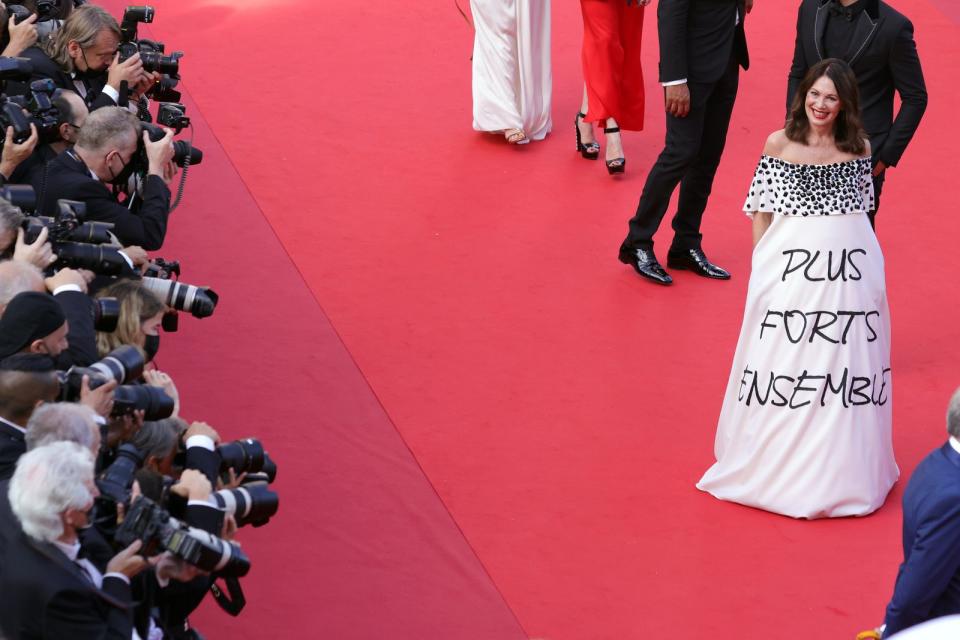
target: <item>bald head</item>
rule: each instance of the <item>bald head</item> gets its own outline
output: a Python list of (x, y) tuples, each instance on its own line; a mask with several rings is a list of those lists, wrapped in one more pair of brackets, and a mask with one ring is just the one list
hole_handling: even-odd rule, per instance
[(2, 315), (7, 305), (17, 294), (27, 291), (44, 292), (45, 290), (42, 272), (36, 266), (20, 260), (9, 260), (0, 263), (0, 315)]
[(52, 101), (58, 112), (58, 128), (61, 140), (67, 144), (73, 144), (77, 142), (81, 130), (84, 126), (89, 113), (88, 107), (80, 96), (75, 92), (61, 89), (56, 92)]

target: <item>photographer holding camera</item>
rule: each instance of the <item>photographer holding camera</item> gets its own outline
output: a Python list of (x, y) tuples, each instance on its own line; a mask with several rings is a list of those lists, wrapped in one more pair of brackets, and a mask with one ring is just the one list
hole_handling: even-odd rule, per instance
[[(15, 149), (10, 154), (11, 158), (4, 162), (0, 161), (0, 174), (8, 177), (10, 182), (16, 184), (27, 184), (41, 179), (37, 174), (43, 171), (46, 164), (68, 148), (72, 148), (76, 141), (89, 113), (87, 106), (76, 92), (57, 88), (53, 93), (50, 103), (56, 116), (56, 124), (41, 136), (33, 151), (24, 159), (22, 150), (17, 154), (17, 146), (12, 140), (12, 127), (8, 134), (8, 138), (4, 144), (4, 154), (8, 143)], [(14, 169), (9, 173), (4, 173), (10, 165)], [(26, 148), (29, 140), (19, 146)]]
[[(58, 88), (77, 91), (84, 99), (91, 111), (106, 106), (128, 106), (127, 89), (136, 101), (159, 79), (159, 74), (145, 72), (138, 53), (121, 62), (117, 51), (121, 40), (120, 26), (114, 17), (100, 7), (87, 4), (72, 12), (61, 28), (40, 46), (33, 46), (22, 52), (21, 57), (31, 60), (33, 74), (30, 80), (51, 79)], [(10, 81), (7, 88), (7, 95), (28, 95), (30, 83)]]
[(143, 544), (137, 539), (110, 559), (105, 565), (80, 557), (81, 545), (79, 531), (89, 525), (89, 512), (99, 492), (94, 482), (94, 459), (89, 450), (73, 442), (56, 442), (30, 451), (21, 457), (9, 486), (10, 507), (22, 530), (7, 541), (0, 578), (0, 623), (3, 633), (15, 638), (23, 637), (48, 639), (101, 637), (132, 638), (133, 624), (130, 580), (148, 566), (148, 561), (137, 553)]
[[(37, 191), (37, 210), (40, 215), (56, 215), (57, 201), (63, 199), (83, 202), (86, 206), (86, 220), (114, 224), (113, 233), (124, 246), (135, 245), (147, 250), (157, 250), (163, 245), (170, 207), (170, 191), (166, 183), (174, 176), (176, 168), (171, 161), (174, 155), (173, 134), (169, 129), (159, 141), (151, 141), (147, 132), (141, 133), (140, 124), (130, 112), (116, 107), (106, 107), (90, 113), (74, 147), (66, 150), (49, 163), (34, 186)], [(106, 185), (124, 186), (140, 164), (146, 164), (146, 177), (142, 184), (138, 212), (133, 212), (117, 200)]]

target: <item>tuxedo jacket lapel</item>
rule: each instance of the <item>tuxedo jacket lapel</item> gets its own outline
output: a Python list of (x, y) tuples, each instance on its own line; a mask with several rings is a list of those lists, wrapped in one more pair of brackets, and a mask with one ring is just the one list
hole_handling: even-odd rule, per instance
[(82, 573), (82, 569), (67, 557), (58, 549), (53, 544), (36, 541), (23, 534), (30, 545), (39, 553), (55, 564), (72, 577), (77, 586), (93, 592), (104, 601), (112, 606), (126, 610), (128, 606), (105, 592), (101, 589), (97, 589)]
[(827, 23), (828, 13), (828, 3), (823, 3), (818, 7), (815, 18), (813, 36), (814, 40), (813, 44), (819, 61), (824, 59), (824, 53), (823, 42)]
[(872, 18), (867, 11), (861, 11), (854, 29), (854, 33), (844, 58), (851, 66), (855, 62), (866, 49), (872, 39), (877, 32), (882, 20)]

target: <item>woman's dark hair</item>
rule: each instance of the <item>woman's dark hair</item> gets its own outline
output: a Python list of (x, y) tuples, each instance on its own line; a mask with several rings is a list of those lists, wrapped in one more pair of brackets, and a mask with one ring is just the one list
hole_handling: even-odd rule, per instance
[(819, 78), (826, 76), (834, 83), (840, 103), (840, 111), (834, 123), (834, 137), (837, 148), (844, 152), (862, 156), (866, 149), (865, 142), (866, 134), (863, 130), (860, 115), (859, 92), (855, 76), (847, 63), (835, 58), (828, 58), (814, 65), (810, 68), (800, 84), (794, 98), (785, 130), (786, 137), (792, 141), (807, 145), (807, 139), (810, 129), (810, 123), (805, 110), (806, 97), (812, 86)]

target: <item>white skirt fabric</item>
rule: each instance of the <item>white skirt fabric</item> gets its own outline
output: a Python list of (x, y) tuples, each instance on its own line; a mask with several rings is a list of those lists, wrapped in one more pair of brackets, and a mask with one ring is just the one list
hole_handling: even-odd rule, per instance
[(892, 384), (890, 370), (890, 328), (882, 252), (865, 214), (796, 217), (774, 215), (771, 225), (754, 250), (744, 320), (718, 424), (715, 445), (716, 463), (708, 469), (696, 487), (719, 498), (797, 518), (860, 516), (878, 510), (899, 475), (892, 448)]
[(542, 140), (552, 128), (550, 111), (552, 86), (550, 52), (550, 0), (470, 0), (475, 28), (472, 86), (473, 100), (473, 128), (478, 131), (501, 132), (510, 129), (522, 129), (529, 140)]

